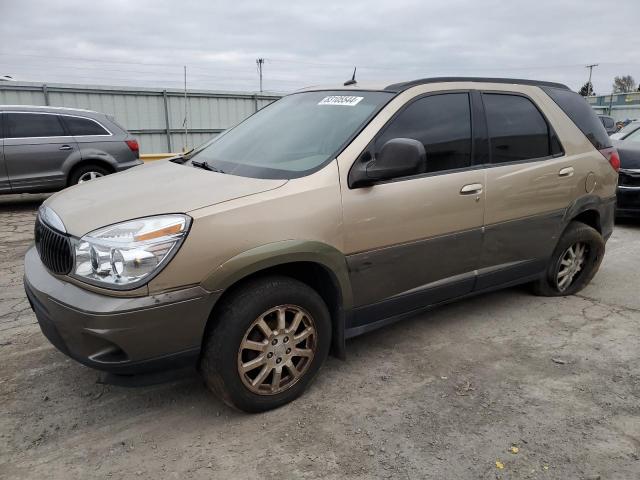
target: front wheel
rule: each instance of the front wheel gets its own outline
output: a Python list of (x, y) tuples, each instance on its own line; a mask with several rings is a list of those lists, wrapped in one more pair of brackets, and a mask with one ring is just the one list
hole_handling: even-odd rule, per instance
[(331, 321), (326, 305), (318, 293), (303, 283), (287, 277), (274, 276), (253, 280), (231, 294), (217, 312), (215, 327), (208, 332), (204, 341), (201, 369), (205, 381), (209, 388), (229, 405), (248, 412), (259, 412), (275, 408), (291, 401), (300, 395), (308, 386), (328, 355), (331, 333)]
[(69, 186), (84, 183), (88, 181), (108, 175), (110, 172), (103, 167), (95, 165), (90, 164), (86, 165), (83, 165), (74, 170), (70, 176), (69, 181)]
[(539, 295), (548, 296), (563, 296), (572, 295), (583, 289), (591, 280), (598, 270), (604, 255), (605, 243), (599, 232), (588, 225), (578, 222), (572, 222), (567, 228), (560, 239), (553, 253), (544, 276), (533, 284), (534, 292)]

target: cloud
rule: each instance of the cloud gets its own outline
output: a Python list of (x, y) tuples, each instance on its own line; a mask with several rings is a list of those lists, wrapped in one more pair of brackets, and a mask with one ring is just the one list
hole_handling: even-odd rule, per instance
[(640, 61), (633, 46), (640, 9), (637, 0), (618, 0), (614, 9), (599, 1), (472, 1), (450, 0), (446, 2), (354, 0), (350, 2), (327, 0), (322, 2), (238, 1), (116, 1), (90, 2), (75, 0), (43, 1), (39, 0), (1, 1), (0, 14), (3, 25), (3, 41), (0, 47), (0, 72), (25, 80), (56, 82), (178, 87), (183, 83), (183, 65), (187, 66), (189, 87), (228, 90), (255, 90), (258, 85), (255, 58), (265, 58), (264, 85), (267, 90), (288, 91), (308, 85), (341, 82), (349, 77), (354, 64), (358, 66), (358, 80), (379, 83), (439, 75), (500, 76), (543, 79), (562, 82), (577, 90), (586, 80), (588, 73), (584, 65), (597, 62), (593, 80), (597, 93), (609, 92), (614, 75), (630, 74), (640, 81)]

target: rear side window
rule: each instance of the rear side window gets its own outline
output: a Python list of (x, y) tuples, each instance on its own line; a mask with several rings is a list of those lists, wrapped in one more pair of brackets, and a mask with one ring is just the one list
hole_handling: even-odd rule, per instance
[(109, 132), (98, 123), (90, 119), (64, 115), (62, 118), (72, 136), (78, 136), (101, 135), (109, 135)]
[(471, 126), (469, 97), (468, 93), (452, 93), (427, 96), (415, 101), (397, 115), (378, 138), (375, 143), (375, 150), (377, 154), (387, 141), (394, 138), (409, 138), (417, 140), (424, 144), (427, 155), (427, 172), (434, 172), (469, 167), (471, 163)]
[(541, 87), (554, 101), (575, 124), (589, 140), (596, 149), (603, 149), (611, 146), (611, 142), (605, 129), (593, 110), (583, 97), (576, 93), (569, 90), (550, 87)]
[(58, 115), (52, 114), (24, 113), (5, 113), (5, 130), (7, 138), (47, 137), (65, 136), (65, 132), (59, 119)]
[(492, 163), (504, 163), (546, 157), (551, 155), (549, 128), (545, 120), (537, 108), (529, 99), (522, 96), (503, 94), (483, 94), (483, 101), (485, 108), (491, 147)]

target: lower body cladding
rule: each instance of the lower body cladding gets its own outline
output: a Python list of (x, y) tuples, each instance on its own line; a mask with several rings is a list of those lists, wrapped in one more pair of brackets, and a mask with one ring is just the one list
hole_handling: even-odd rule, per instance
[(617, 190), (617, 197), (616, 216), (623, 217), (636, 217), (640, 218), (640, 186), (619, 186)]
[(68, 356), (90, 367), (116, 374), (136, 374), (189, 365), (195, 366), (200, 352), (203, 333), (212, 308), (219, 295), (205, 290), (197, 286), (152, 296), (138, 297), (112, 297), (88, 291), (58, 278), (47, 271), (33, 247), (25, 256), (25, 273), (24, 284), (27, 295), (42, 330), (51, 343)]

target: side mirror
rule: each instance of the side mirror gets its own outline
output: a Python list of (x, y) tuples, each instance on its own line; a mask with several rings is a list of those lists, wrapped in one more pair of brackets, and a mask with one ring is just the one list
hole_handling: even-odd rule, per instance
[(426, 152), (423, 144), (417, 140), (406, 138), (395, 138), (386, 142), (382, 147), (379, 153), (374, 159), (370, 160), (371, 156), (368, 152), (359, 160), (350, 173), (349, 178), (349, 184), (351, 188), (355, 188), (369, 186), (379, 181), (418, 174), (426, 172)]

